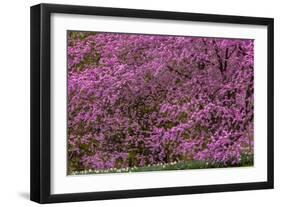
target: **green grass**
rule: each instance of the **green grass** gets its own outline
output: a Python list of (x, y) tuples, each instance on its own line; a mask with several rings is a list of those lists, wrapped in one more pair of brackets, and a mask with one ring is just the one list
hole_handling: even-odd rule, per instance
[(219, 163), (211, 163), (203, 161), (189, 161), (177, 162), (165, 164), (161, 164), (148, 166), (140, 167), (136, 167), (117, 169), (116, 168), (112, 169), (104, 170), (90, 170), (92, 169), (81, 171), (74, 171), (69, 174), (73, 175), (94, 174), (114, 173), (135, 172), (140, 172), (157, 171), (178, 170), (197, 169), (218, 168), (240, 167), (254, 166), (253, 165), (253, 156), (242, 156), (242, 157), (241, 161), (239, 165), (233, 165), (225, 166)]

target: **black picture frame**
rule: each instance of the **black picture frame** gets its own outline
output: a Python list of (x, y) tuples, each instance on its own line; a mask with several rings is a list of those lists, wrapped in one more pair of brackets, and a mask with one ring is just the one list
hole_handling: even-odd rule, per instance
[[(156, 196), (203, 193), (249, 190), (262, 189), (272, 189), (274, 185), (274, 149), (273, 145), (274, 127), (274, 73), (273, 69), (274, 35), (274, 20), (269, 18), (221, 15), (188, 13), (161, 11), (126, 9), (80, 6), (47, 4), (40, 4), (31, 7), (31, 55), (30, 59), (31, 65), (31, 143), (30, 160), (31, 164), (30, 185), (30, 199), (35, 202), (42, 203), (81, 201), (111, 199)], [(207, 185), (199, 186), (159, 188), (115, 191), (62, 194), (51, 194), (50, 155), (51, 144), (50, 141), (51, 120), (50, 107), (51, 94), (50, 53), (50, 34), (51, 30), (50, 15), (53, 13), (59, 13), (123, 17), (146, 18), (155, 19), (176, 20), (200, 22), (215, 23), (226, 23), (256, 25), (262, 25), (267, 26), (267, 72), (268, 76), (267, 93), (268, 114), (267, 121), (267, 181), (263, 182), (255, 182), (230, 184)]]

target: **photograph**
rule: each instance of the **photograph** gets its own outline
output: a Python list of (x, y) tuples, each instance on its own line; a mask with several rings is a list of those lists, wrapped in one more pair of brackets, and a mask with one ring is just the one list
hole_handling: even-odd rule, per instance
[(67, 175), (95, 174), (104, 173), (129, 173), (171, 170), (183, 170), (236, 167), (254, 167), (254, 51), (255, 43), (254, 39), (241, 39), (235, 38), (187, 36), (148, 34), (118, 33), (109, 32), (68, 30), (67, 34)]

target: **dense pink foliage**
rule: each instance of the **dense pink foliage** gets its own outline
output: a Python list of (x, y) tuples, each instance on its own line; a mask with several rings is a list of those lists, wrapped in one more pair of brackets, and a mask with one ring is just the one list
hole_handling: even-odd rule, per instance
[(253, 59), (254, 40), (248, 40), (168, 36), (96, 33), (85, 34), (76, 32), (69, 33), (68, 44), (68, 158), (72, 170), (120, 168), (150, 165), (177, 161), (200, 160), (216, 163), (226, 166), (234, 166), (239, 164), (243, 155), (253, 155)]

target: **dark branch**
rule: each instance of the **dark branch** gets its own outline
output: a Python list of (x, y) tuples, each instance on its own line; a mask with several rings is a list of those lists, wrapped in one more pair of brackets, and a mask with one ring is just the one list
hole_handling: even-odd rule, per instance
[(177, 70), (173, 69), (172, 67), (168, 65), (167, 67), (171, 72), (175, 72), (176, 73), (180, 76), (182, 76), (186, 78), (191, 79), (191, 77), (189, 75), (182, 73)]

